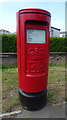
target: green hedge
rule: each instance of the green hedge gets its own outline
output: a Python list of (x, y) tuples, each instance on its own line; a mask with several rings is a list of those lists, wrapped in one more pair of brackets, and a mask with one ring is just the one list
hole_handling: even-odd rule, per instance
[(67, 43), (67, 37), (51, 37), (50, 40), (50, 52), (65, 52), (67, 49), (67, 45), (66, 47)]
[(2, 52), (5, 52), (3, 53), (8, 52), (16, 52), (16, 36), (17, 35), (13, 34), (8, 35), (10, 34), (6, 35), (8, 34), (2, 34)]
[[(16, 52), (16, 35), (14, 34), (8, 35), (4, 34), (0, 34), (1, 37), (2, 35), (2, 52)], [(67, 49), (67, 45), (66, 47), (67, 43), (67, 36), (66, 38), (62, 37), (51, 37), (50, 40), (50, 52), (65, 52)], [(65, 44), (66, 44), (66, 45), (65, 46)]]

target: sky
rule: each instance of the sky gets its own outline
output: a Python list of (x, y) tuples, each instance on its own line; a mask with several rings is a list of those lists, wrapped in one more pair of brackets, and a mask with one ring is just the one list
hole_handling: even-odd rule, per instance
[(9, 2), (5, 1), (7, 2), (1, 2), (0, 0), (0, 29), (4, 29), (9, 31), (13, 33), (14, 32), (16, 32), (16, 12), (21, 9), (26, 8), (33, 8), (31, 7), (35, 8), (39, 8), (49, 11), (51, 14), (51, 25), (52, 27), (56, 27), (57, 28), (62, 30), (60, 31), (65, 31), (65, 3), (64, 1), (60, 2), (40, 2), (42, 1), (36, 2)]

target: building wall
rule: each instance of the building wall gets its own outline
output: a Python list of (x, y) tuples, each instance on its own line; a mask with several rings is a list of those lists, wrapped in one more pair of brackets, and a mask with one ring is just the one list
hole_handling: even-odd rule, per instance
[(51, 29), (50, 36), (53, 36), (60, 37), (60, 30), (52, 28)]
[(10, 32), (5, 30), (0, 30), (0, 33), (5, 34), (10, 34)]
[[(60, 29), (59, 29), (52, 27), (51, 26), (50, 35), (51, 36), (61, 37), (60, 36)], [(1, 28), (0, 33), (5, 34), (13, 34), (8, 31), (3, 29), (2, 29)], [(16, 34), (16, 32), (13, 33)]]
[(67, 37), (67, 31), (63, 31), (63, 33), (61, 30), (60, 35), (60, 37)]

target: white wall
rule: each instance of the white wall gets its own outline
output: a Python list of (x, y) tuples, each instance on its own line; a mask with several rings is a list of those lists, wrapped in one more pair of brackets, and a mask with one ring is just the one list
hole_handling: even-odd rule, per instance
[(53, 36), (60, 37), (60, 31), (56, 29), (52, 28), (51, 29), (50, 36)]
[(11, 34), (9, 32), (5, 31), (0, 31), (0, 33), (5, 34)]

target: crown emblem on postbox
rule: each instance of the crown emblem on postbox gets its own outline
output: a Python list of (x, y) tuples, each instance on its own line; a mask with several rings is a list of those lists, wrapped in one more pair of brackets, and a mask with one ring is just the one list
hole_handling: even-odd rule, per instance
[(28, 51), (29, 54), (32, 59), (43, 59), (44, 51), (44, 49), (43, 48), (39, 48), (35, 47), (37, 48), (30, 48)]

